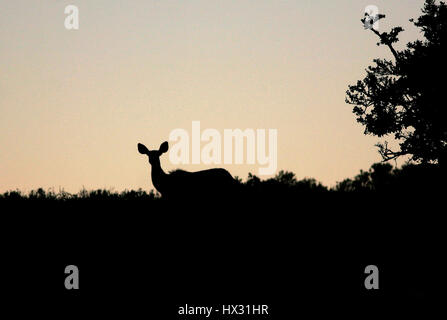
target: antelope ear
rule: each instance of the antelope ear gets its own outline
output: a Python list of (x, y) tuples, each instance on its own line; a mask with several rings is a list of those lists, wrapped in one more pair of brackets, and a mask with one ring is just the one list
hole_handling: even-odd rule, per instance
[(139, 153), (143, 154), (147, 154), (149, 153), (149, 149), (148, 151), (147, 147), (140, 143), (137, 144)]
[(168, 142), (166, 141), (164, 142), (160, 145), (159, 152), (162, 154), (168, 151), (169, 145), (168, 147)]

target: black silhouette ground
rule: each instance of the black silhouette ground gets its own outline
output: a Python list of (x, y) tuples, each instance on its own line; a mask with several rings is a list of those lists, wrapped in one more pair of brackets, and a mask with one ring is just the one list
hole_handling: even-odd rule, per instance
[[(1, 200), (3, 218), (7, 227), (3, 267), (8, 270), (4, 288), (10, 288), (10, 296), (27, 294), (30, 299), (53, 301), (68, 308), (91, 306), (98, 309), (124, 311), (127, 315), (144, 312), (163, 319), (177, 319), (176, 308), (182, 304), (263, 303), (270, 304), (276, 320), (306, 311), (327, 315), (356, 313), (359, 308), (371, 311), (390, 307), (396, 309), (409, 304), (415, 306), (435, 301), (443, 272), (440, 216), (443, 193), (414, 191), (327, 192), (319, 189), (313, 192), (274, 193), (267, 197), (260, 191), (253, 191), (244, 199), (211, 202), (200, 198), (182, 203), (157, 199), (137, 192), (133, 196), (109, 198), (98, 192), (88, 199), (64, 200)], [(80, 269), (80, 292), (64, 290), (64, 266), (75, 263)], [(369, 264), (378, 265), (380, 272), (380, 290), (373, 292), (365, 290), (363, 283), (365, 278), (364, 269)]]

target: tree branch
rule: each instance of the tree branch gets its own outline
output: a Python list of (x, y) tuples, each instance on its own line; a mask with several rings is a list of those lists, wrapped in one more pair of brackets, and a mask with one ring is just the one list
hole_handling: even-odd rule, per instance
[(391, 160), (393, 160), (398, 158), (401, 156), (409, 154), (408, 152), (402, 151), (395, 152), (388, 148), (388, 142), (386, 141), (385, 140), (384, 144), (378, 143), (374, 146), (376, 146), (379, 148), (379, 152), (382, 157), (384, 163), (385, 162)]
[(396, 60), (396, 62), (399, 62), (400, 60), (398, 55), (396, 51), (393, 47), (391, 42), (384, 36), (384, 33), (382, 33), (382, 34), (373, 28), (371, 28), (371, 31), (377, 35), (384, 44), (388, 46)]

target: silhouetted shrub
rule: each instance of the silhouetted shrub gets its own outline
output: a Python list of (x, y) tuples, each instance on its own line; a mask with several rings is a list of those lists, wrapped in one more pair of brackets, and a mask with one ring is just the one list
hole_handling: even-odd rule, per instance
[(368, 171), (362, 171), (352, 179), (346, 179), (337, 183), (334, 190), (340, 192), (402, 192), (406, 193), (411, 192), (433, 192), (440, 191), (441, 186), (445, 177), (439, 166), (428, 164), (408, 164), (404, 165), (400, 168), (393, 168), (389, 163), (374, 163)]
[(47, 191), (39, 187), (37, 190), (31, 190), (28, 194), (24, 194), (20, 191), (8, 191), (0, 195), (0, 199), (7, 200), (33, 200), (33, 201), (50, 200), (64, 201), (81, 200), (155, 200), (160, 198), (160, 195), (152, 190), (148, 193), (140, 188), (137, 190), (125, 190), (120, 193), (109, 190), (102, 189), (90, 190), (83, 189), (76, 194), (69, 193), (62, 189), (57, 193), (51, 189)]
[[(257, 200), (261, 201), (278, 198), (287, 198), (294, 199), (303, 194), (340, 193), (415, 193), (419, 192), (432, 193), (442, 192), (444, 187), (445, 174), (438, 165), (407, 164), (399, 168), (394, 168), (390, 163), (374, 163), (368, 171), (361, 170), (355, 177), (345, 179), (337, 183), (334, 188), (329, 188), (313, 178), (306, 178), (298, 180), (293, 172), (281, 170), (276, 176), (263, 180), (249, 172), (246, 182), (236, 176), (238, 194), (223, 194), (221, 198), (230, 202), (234, 200)], [(18, 190), (6, 192), (0, 195), (0, 199), (7, 200), (24, 200), (41, 201), (45, 200), (66, 201), (82, 200), (103, 201), (110, 200), (117, 201), (121, 200), (140, 201), (156, 200), (161, 199), (160, 194), (151, 190), (147, 192), (141, 189), (135, 190), (125, 190), (119, 193), (112, 190), (101, 189), (93, 190), (88, 190), (84, 188), (74, 195), (61, 189), (57, 193), (52, 189), (45, 191), (42, 187), (25, 194)], [(200, 193), (193, 200), (207, 200)]]

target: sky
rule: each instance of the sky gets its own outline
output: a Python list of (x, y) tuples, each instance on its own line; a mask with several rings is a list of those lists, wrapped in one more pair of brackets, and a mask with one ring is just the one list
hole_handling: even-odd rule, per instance
[[(388, 17), (380, 22), (379, 31), (387, 31), (394, 26), (405, 27), (398, 48), (420, 36), (419, 31), (408, 20), (419, 16), (424, 0), (363, 1), (345, 0), (296, 0), (290, 1), (268, 0), (156, 0), (134, 1), (101, 0), (39, 1), (0, 1), (0, 192), (18, 189), (26, 191), (40, 187), (76, 192), (83, 188), (90, 189), (105, 188), (120, 191), (126, 189), (151, 189), (150, 168), (146, 158), (137, 152), (136, 143), (142, 142), (150, 149), (157, 149), (173, 130), (180, 128), (192, 133), (192, 121), (199, 121), (202, 129), (211, 128), (223, 133), (225, 129), (277, 129), (277, 170), (293, 171), (298, 179), (312, 177), (330, 186), (381, 160), (375, 146), (379, 138), (364, 135), (362, 126), (356, 122), (351, 106), (345, 103), (345, 93), (349, 85), (364, 77), (366, 68), (374, 58), (392, 58), (386, 47), (376, 45), (377, 37), (360, 23), (366, 6), (374, 5)], [(174, 165), (165, 154), (160, 159), (165, 172), (177, 168), (193, 171), (222, 166), (236, 176), (246, 178), (249, 172), (258, 174), (259, 164), (227, 164), (217, 165), (191, 164)], [(79, 10), (79, 30), (67, 30), (64, 25), (66, 5), (76, 5)]]

